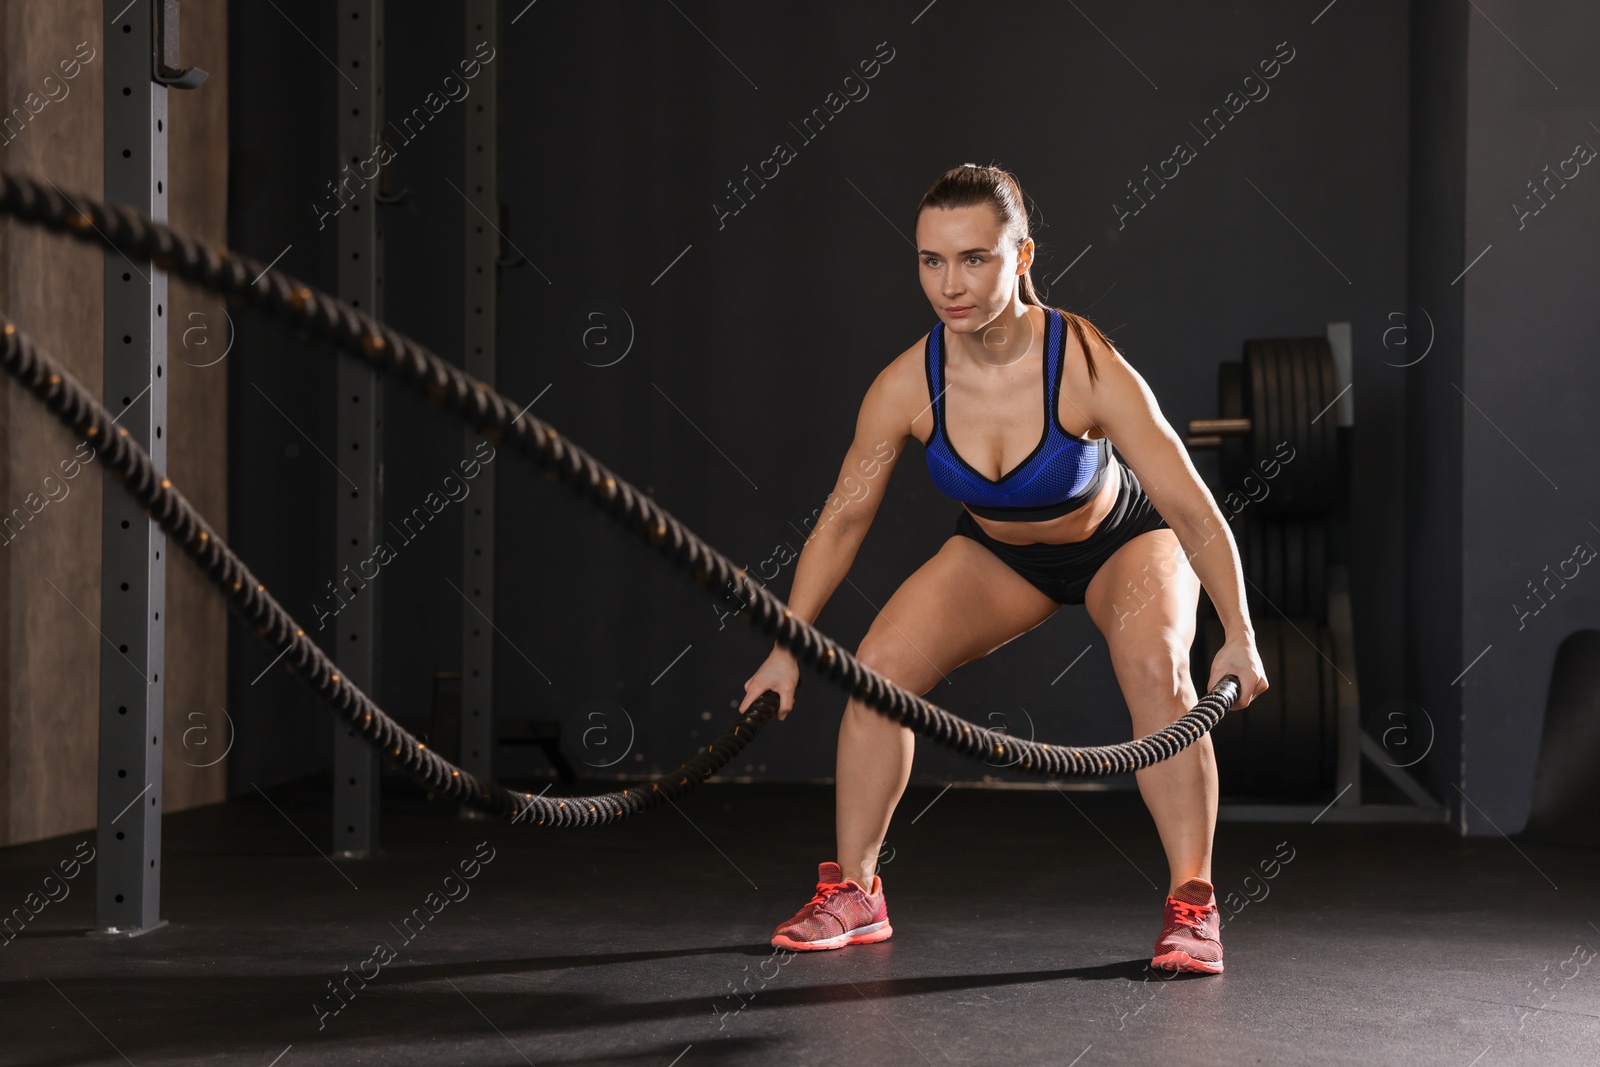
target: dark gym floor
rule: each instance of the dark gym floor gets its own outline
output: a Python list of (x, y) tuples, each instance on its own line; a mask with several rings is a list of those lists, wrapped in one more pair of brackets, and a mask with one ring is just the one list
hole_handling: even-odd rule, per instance
[[(712, 784), (671, 807), (604, 829), (554, 831), (466, 820), (416, 797), (386, 798), (379, 858), (334, 864), (308, 841), (326, 838), (326, 788), (308, 783), (165, 818), (163, 928), (134, 939), (85, 938), (93, 920), (93, 863), (0, 951), (0, 1063), (47, 1066), (92, 1064), (524, 1064), (545, 1065), (918, 1064), (1390, 1064), (1421, 1065), (1594, 1064), (1599, 1057), (1600, 852), (1491, 838), (1462, 840), (1442, 826), (1222, 823), (1214, 877), (1220, 894), (1248, 901), (1223, 927), (1227, 973), (1167, 980), (1144, 968), (1159, 925), (1166, 874), (1154, 828), (1136, 793), (911, 789), (896, 813), (881, 869), (896, 934), (885, 944), (775, 957), (767, 935), (811, 895), (817, 861), (832, 858), (832, 787)], [(0, 902), (9, 912), (92, 833), (0, 850)], [(335, 1001), (327, 983), (359, 971), (349, 994)], [(446, 883), (464, 861), (476, 877)]]

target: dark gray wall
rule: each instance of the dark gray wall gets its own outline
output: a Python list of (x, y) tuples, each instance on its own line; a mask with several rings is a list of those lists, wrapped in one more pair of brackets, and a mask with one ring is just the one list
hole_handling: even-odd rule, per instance
[[(1408, 379), (1385, 363), (1384, 333), (1406, 305), (1409, 23), (1405, 6), (1375, 2), (1097, 5), (1027, 5), (1005, 19), (942, 4), (805, 6), (583, 4), (505, 7), (500, 51), (502, 184), (514, 241), (531, 262), (503, 274), (500, 387), (535, 411), (655, 497), (731, 557), (755, 568), (825, 499), (872, 376), (935, 321), (915, 278), (910, 214), (923, 190), (946, 167), (972, 159), (1011, 167), (1038, 206), (1039, 281), (1058, 277), (1047, 298), (1099, 322), (1149, 381), (1173, 424), (1215, 412), (1215, 368), (1251, 336), (1320, 335), (1331, 320), (1354, 324), (1356, 478), (1372, 518), (1351, 531), (1363, 687), (1377, 700), (1402, 694), (1404, 461), (1398, 433)], [(499, 467), (498, 713), (563, 718), (577, 735), (593, 710), (621, 707), (637, 732), (630, 774), (670, 768), (721, 725), (768, 644), (736, 620), (721, 629), (712, 599), (557, 488), (506, 459)], [(332, 275), (332, 226), (318, 233), (311, 204), (332, 176), (334, 72), (293, 26), (333, 54), (333, 8), (236, 4), (234, 245), (261, 256), (324, 286)], [(331, 355), (300, 346), (274, 325), (244, 315), (234, 356), (235, 542), (294, 612), (305, 612), (337, 570), (329, 506), (339, 477), (256, 391), (258, 385), (314, 440), (332, 439)], [(1076, 607), (937, 687), (931, 698), (973, 718), (1008, 710), (1011, 729), (1092, 743), (1127, 736), (1127, 718), (1100, 636)], [(452, 359), (460, 330), (459, 183), (460, 115), (453, 105), (395, 160), (395, 183), (412, 194), (387, 212), (388, 318)], [(382, 573), (386, 667), (376, 696), (408, 723), (424, 719), (431, 670), (456, 665), (460, 600), (442, 579), (456, 575), (459, 539), (446, 514)], [(914, 443), (852, 572), (820, 623), (852, 646), (896, 587), (948, 536), (957, 506), (931, 488)], [(278, 672), (249, 684), (272, 654), (235, 635), (236, 785), (288, 777), (325, 761), (329, 719)], [(386, 495), (397, 510), (420, 500), (461, 452), (455, 425), (408, 396), (389, 394)], [(842, 695), (808, 677), (795, 718), (771, 728), (734, 771), (772, 779), (829, 777)], [(408, 110), (471, 49), (454, 14), (389, 17), (388, 106)], [(1294, 57), (1212, 142), (1193, 129), (1283, 43)], [(892, 58), (809, 143), (794, 127), (881, 45)], [(1137, 214), (1118, 220), (1128, 185), (1183, 139), (1198, 155)], [(718, 215), (730, 183), (782, 141), (797, 153), (735, 216)], [(985, 770), (924, 744), (915, 770), (920, 779), (975, 778)], [(610, 348), (586, 350), (574, 341), (595, 301), (609, 301)], [(773, 585), (786, 595), (792, 566)]]
[[(1600, 549), (1600, 474), (1593, 443), (1600, 389), (1595, 360), (1600, 353), (1600, 244), (1600, 127), (1600, 72), (1593, 54), (1600, 37), (1600, 9), (1593, 5), (1500, 3), (1486, 9), (1496, 25), (1474, 15), (1468, 22), (1466, 162), (1467, 175), (1462, 266), (1489, 249), (1464, 277), (1462, 375), (1445, 400), (1460, 407), (1461, 653), (1454, 674), (1487, 649), (1461, 681), (1461, 803), (1463, 824), (1472, 832), (1516, 831), (1527, 819), (1540, 734), (1558, 647), (1572, 632), (1594, 628), (1600, 618), (1600, 562), (1581, 563)], [(1579, 144), (1590, 163), (1566, 162)], [(1545, 205), (1529, 189), (1536, 182)]]
[(1580, 143), (1592, 154), (1600, 139), (1592, 120), (1599, 82), (1590, 53), (1600, 34), (1600, 10), (1571, 4), (1489, 5), (1481, 12), (1453, 5), (1416, 4), (1410, 288), (1415, 336), (1426, 311), (1433, 345), (1424, 361), (1406, 369), (1411, 533), (1407, 546), (1407, 692), (1438, 731), (1426, 765), (1465, 833), (1517, 832), (1527, 820), (1540, 739), (1558, 645), (1600, 617), (1600, 590), (1583, 561), (1600, 543), (1593, 504), (1600, 482), (1585, 433), (1600, 393), (1593, 365), (1600, 320), (1594, 297), (1600, 262), (1594, 243), (1600, 196), (1587, 191), (1588, 165), (1569, 160)]
[(1455, 805), (1461, 735), (1459, 689), (1449, 684), (1461, 667), (1461, 512), (1461, 398), (1450, 384), (1461, 379), (1463, 289), (1454, 282), (1462, 267), (1462, 226), (1466, 193), (1465, 150), (1467, 102), (1466, 47), (1470, 9), (1461, 4), (1413, 3), (1411, 84), (1412, 88), (1408, 304), (1394, 324), (1403, 332), (1391, 335), (1390, 374), (1407, 378), (1404, 460), (1409, 488), (1405, 512), (1405, 700), (1392, 708), (1406, 735), (1428, 733), (1427, 755), (1414, 769), (1447, 804)]
[[(235, 336), (227, 361), (230, 392), (230, 540), (257, 575), (310, 632), (316, 632), (310, 604), (334, 574), (333, 505), (343, 483), (315, 450), (332, 451), (334, 408), (332, 353), (300, 343), (278, 324), (242, 307), (231, 307)], [(324, 288), (333, 288), (335, 232), (331, 223), (319, 230), (312, 204), (328, 196), (324, 183), (337, 177), (334, 147), (335, 73), (299, 33), (306, 32), (325, 53), (334, 53), (333, 9), (303, 1), (272, 5), (230, 4), (230, 64), (238, 64), (230, 96), (229, 239), (233, 247), (267, 262), (284, 252), (277, 265)], [(332, 718), (282, 669), (266, 670), (279, 650), (266, 648), (252, 633), (230, 626), (230, 707), (238, 737), (229, 759), (230, 792), (249, 792), (327, 765), (331, 758)]]

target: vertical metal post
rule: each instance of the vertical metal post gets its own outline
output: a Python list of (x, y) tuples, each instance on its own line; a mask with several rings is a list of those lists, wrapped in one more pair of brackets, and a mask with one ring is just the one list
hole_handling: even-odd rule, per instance
[[(377, 147), (384, 107), (382, 34), (383, 0), (340, 0), (338, 7), (338, 164), (333, 193), (344, 205), (337, 218), (338, 295), (374, 317), (382, 317), (382, 237), (377, 214)], [(382, 510), (381, 428), (382, 424), (381, 384), (377, 373), (341, 359), (337, 372), (337, 464), (357, 485), (340, 481), (336, 518), (336, 561), (349, 561), (349, 569), (338, 568), (337, 596), (348, 603), (337, 616), (332, 656), (350, 680), (375, 694), (379, 667), (378, 586), (360, 579), (357, 562), (371, 558), (379, 541)], [(343, 856), (366, 856), (378, 849), (380, 768), (376, 752), (345, 723), (335, 726), (333, 796), (333, 852)]]
[[(499, 216), (498, 176), (497, 63), (482, 64), (465, 116), (464, 189), (469, 202), (463, 205), (465, 284), (464, 369), (491, 385), (495, 382), (499, 235), (488, 220)], [(491, 464), (483, 466), (463, 518), (462, 590), (468, 599), (462, 610), (461, 763), (470, 773), (491, 779), (495, 736), (493, 710), (494, 586), (495, 469)], [(498, 49), (498, 3), (493, 0), (469, 0), (465, 5), (465, 40), (468, 53), (484, 41)], [(463, 436), (466, 454), (471, 458), (483, 438), (469, 427)]]
[[(95, 932), (102, 935), (137, 935), (165, 924), (160, 915), (162, 756), (164, 695), (164, 534), (111, 477), (103, 483), (100, 629), (111, 647), (102, 647), (100, 659)], [(156, 36), (154, 4), (127, 7), (125, 0), (105, 0), (104, 13), (103, 174), (105, 200), (132, 205), (159, 221), (167, 218), (167, 88), (152, 78)], [(166, 462), (167, 275), (152, 264), (132, 261), (110, 248), (105, 252), (104, 285), (103, 385), (105, 406), (120, 413), (116, 431), (140, 442), (161, 469)]]

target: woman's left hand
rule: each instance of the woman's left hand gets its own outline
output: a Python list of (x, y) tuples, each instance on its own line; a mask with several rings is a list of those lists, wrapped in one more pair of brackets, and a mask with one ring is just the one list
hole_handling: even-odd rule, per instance
[(1244, 708), (1269, 687), (1252, 635), (1229, 637), (1214, 659), (1208, 690), (1213, 689), (1224, 676), (1231, 674), (1239, 679), (1239, 697), (1232, 706), (1233, 711)]

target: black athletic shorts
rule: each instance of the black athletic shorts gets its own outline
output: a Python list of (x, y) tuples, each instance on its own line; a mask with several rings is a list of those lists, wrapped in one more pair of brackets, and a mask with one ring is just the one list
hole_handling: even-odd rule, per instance
[(1169, 527), (1148, 498), (1131, 469), (1115, 456), (1122, 477), (1115, 505), (1089, 538), (1077, 542), (1016, 545), (990, 538), (963, 506), (956, 522), (955, 533), (979, 542), (1042, 592), (1061, 604), (1084, 604), (1086, 588), (1101, 565), (1121, 546), (1141, 533)]

